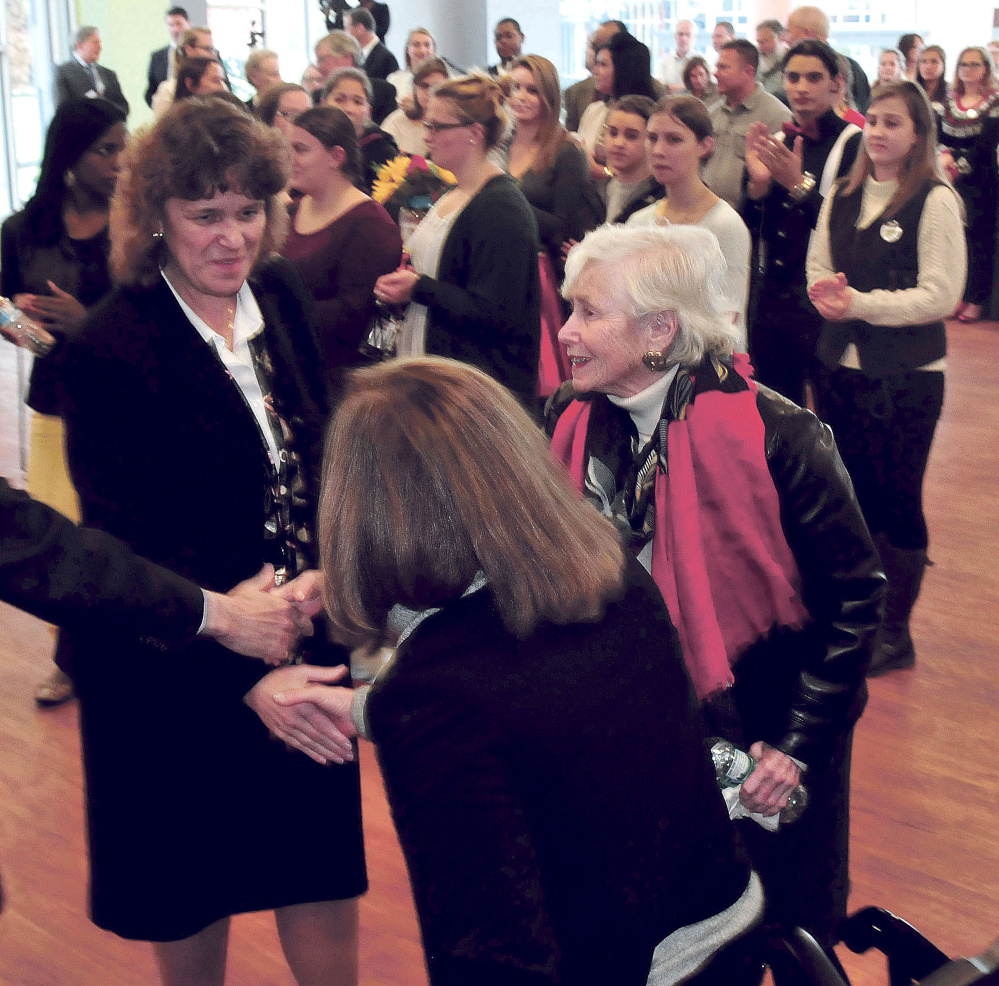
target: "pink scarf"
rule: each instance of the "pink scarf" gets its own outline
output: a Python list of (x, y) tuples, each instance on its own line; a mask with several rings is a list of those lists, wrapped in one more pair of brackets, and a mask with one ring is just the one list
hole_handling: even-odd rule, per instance
[[(678, 633), (688, 671), (699, 698), (703, 700), (734, 684), (732, 668), (743, 650), (777, 626), (799, 627), (806, 619), (796, 564), (781, 527), (779, 499), (765, 460), (763, 423), (756, 406), (756, 388), (747, 357), (736, 355), (735, 370), (750, 388), (736, 393), (706, 390), (688, 404), (683, 418), (669, 422), (667, 433), (667, 473), (657, 470), (654, 493), (656, 521), (653, 538), (652, 575), (663, 596)], [(565, 464), (578, 491), (583, 492), (589, 456), (586, 443), (591, 402), (574, 400), (556, 424), (551, 447), (556, 458)]]

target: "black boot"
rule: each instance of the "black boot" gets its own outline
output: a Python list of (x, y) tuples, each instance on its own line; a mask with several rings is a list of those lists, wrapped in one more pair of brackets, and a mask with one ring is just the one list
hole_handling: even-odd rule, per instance
[(868, 677), (878, 677), (891, 671), (913, 667), (915, 661), (914, 647), (909, 628), (909, 618), (919, 593), (927, 561), (925, 549), (900, 549), (889, 543), (883, 536), (878, 536), (877, 543), (888, 581), (883, 620), (876, 637), (874, 649), (866, 673)]

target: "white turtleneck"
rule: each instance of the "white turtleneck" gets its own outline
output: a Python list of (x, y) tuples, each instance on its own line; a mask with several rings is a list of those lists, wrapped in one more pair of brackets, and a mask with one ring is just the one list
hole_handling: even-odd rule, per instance
[(662, 409), (669, 388), (679, 368), (675, 364), (650, 386), (637, 394), (627, 398), (621, 398), (608, 395), (610, 401), (627, 412), (633, 420), (639, 435), (640, 448), (644, 448), (654, 433), (661, 417)]

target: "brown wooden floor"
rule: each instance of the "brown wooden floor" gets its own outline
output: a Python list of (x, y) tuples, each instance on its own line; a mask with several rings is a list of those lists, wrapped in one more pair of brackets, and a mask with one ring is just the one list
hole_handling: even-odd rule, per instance
[[(913, 622), (919, 655), (917, 668), (872, 682), (870, 705), (858, 728), (853, 776), (853, 907), (880, 903), (910, 920), (950, 954), (974, 954), (999, 934), (999, 790), (999, 504), (999, 326), (961, 326), (951, 323), (947, 403), (931, 459), (927, 488), (933, 560)], [(6, 986), (146, 986), (156, 981), (147, 948), (97, 931), (86, 919), (83, 829), (75, 707), (39, 712), (30, 699), (34, 684), (47, 670), (51, 643), (46, 627), (12, 609), (0, 609), (0, 858), (9, 904), (0, 921), (0, 982)], [(361, 983), (417, 986), (426, 982), (405, 874), (369, 746), (362, 751), (365, 828), (372, 888), (362, 904)], [(235, 920), (228, 982), (242, 986), (293, 986), (282, 962), (270, 916), (246, 916)], [(878, 959), (845, 957), (854, 986), (882, 986), (887, 980)], [(291, 837), (286, 851), (297, 864), (305, 852), (320, 851)]]

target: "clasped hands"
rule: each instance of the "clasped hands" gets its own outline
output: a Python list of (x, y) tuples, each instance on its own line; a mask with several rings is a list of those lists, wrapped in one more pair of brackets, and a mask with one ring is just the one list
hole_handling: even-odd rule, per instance
[(748, 193), (753, 199), (762, 198), (768, 191), (773, 180), (789, 190), (800, 184), (804, 179), (803, 160), (803, 141), (801, 136), (796, 137), (792, 146), (788, 146), (786, 141), (770, 133), (765, 123), (755, 122), (747, 132), (745, 147), (745, 164), (749, 180)]
[(847, 317), (854, 289), (849, 286), (845, 273), (839, 272), (835, 276), (818, 280), (808, 288), (809, 299), (822, 317), (828, 321), (838, 321)]
[(410, 265), (405, 263), (397, 269), (378, 278), (375, 284), (373, 292), (377, 300), (386, 304), (406, 304), (411, 301), (414, 288), (421, 275)]

